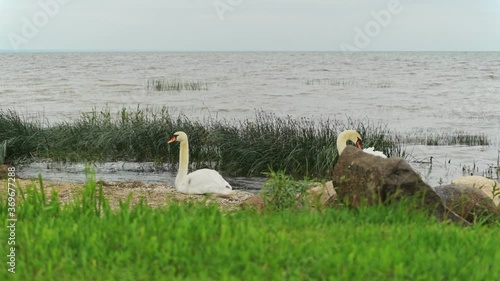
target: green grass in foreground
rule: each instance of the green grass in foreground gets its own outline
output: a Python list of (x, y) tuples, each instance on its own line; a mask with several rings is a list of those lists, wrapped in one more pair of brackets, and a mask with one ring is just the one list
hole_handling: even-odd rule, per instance
[[(18, 197), (16, 237), (16, 274), (8, 273), (6, 262), (0, 274), (0, 280), (245, 280), (469, 280), (497, 280), (500, 275), (500, 252), (498, 248), (499, 223), (464, 228), (450, 224), (437, 222), (403, 204), (352, 209), (347, 208), (327, 209), (320, 212), (291, 210), (258, 214), (253, 210), (222, 212), (216, 206), (181, 202), (155, 209), (141, 204), (133, 207), (124, 202), (119, 210), (111, 210), (94, 182), (94, 178), (90, 176), (90, 182), (75, 203), (62, 207), (57, 200), (47, 201), (45, 194), (34, 186), (28, 186), (24, 201)], [(6, 198), (0, 198), (0, 220), (7, 222)], [(8, 237), (3, 227), (2, 237)]]

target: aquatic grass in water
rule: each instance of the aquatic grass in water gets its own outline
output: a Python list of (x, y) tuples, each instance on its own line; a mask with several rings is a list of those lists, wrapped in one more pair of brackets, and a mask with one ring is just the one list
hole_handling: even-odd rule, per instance
[[(223, 212), (215, 205), (202, 203), (176, 202), (156, 209), (142, 203), (132, 206), (129, 201), (121, 202), (119, 210), (110, 210), (106, 198), (102, 197), (102, 186), (97, 186), (90, 173), (85, 188), (74, 202), (61, 207), (55, 192), (49, 200), (44, 194), (49, 191), (33, 184), (18, 197), (16, 239), (16, 275), (4, 270), (0, 272), (0, 280), (138, 280), (321, 280), (328, 276), (335, 276), (335, 280), (490, 280), (500, 274), (500, 254), (497, 247), (500, 222), (464, 228), (453, 224), (437, 222), (406, 204), (368, 206), (355, 209), (344, 207), (319, 211), (267, 211), (260, 214), (252, 210)], [(8, 204), (4, 193), (0, 191), (0, 219), (6, 222)]]
[(150, 91), (195, 91), (208, 90), (208, 82), (196, 81), (184, 81), (179, 79), (175, 79), (171, 80), (159, 78), (153, 78), (147, 80), (146, 85), (146, 89)]
[(306, 85), (323, 85), (336, 86), (338, 87), (343, 86), (341, 87), (351, 86), (355, 85), (355, 81), (353, 78), (347, 79), (343, 78), (335, 79), (320, 79), (314, 78), (316, 79), (307, 79), (305, 82)]
[(433, 131), (429, 131), (417, 130), (405, 135), (404, 139), (408, 144), (431, 145), (460, 145), (479, 146), (483, 146), (490, 145), (490, 140), (488, 135), (481, 133), (472, 134), (468, 132), (458, 130), (458, 131), (447, 132)]
[(351, 87), (374, 88), (389, 88), (393, 86), (393, 83), (389, 81), (365, 82), (361, 82), (357, 81), (353, 78), (341, 78), (333, 79), (325, 78), (321, 79), (315, 78), (313, 79), (307, 79), (304, 83), (309, 86), (316, 85), (324, 85), (338, 87)]

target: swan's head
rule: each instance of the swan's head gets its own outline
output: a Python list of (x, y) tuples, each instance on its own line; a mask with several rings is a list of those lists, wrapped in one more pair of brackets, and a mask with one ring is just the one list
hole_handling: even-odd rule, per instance
[(357, 131), (353, 130), (347, 130), (343, 132), (342, 132), (340, 136), (344, 135), (344, 141), (350, 140), (352, 143), (356, 144), (357, 147), (361, 149), (362, 147), (362, 140), (361, 136)]
[(360, 150), (362, 147), (362, 140), (361, 136), (357, 131), (353, 130), (348, 130), (344, 131), (340, 134), (339, 135), (337, 139), (337, 148), (340, 156), (346, 145), (346, 142), (349, 140), (355, 144)]
[(174, 133), (168, 142), (169, 143), (176, 142), (174, 141), (181, 142), (186, 142), (188, 141), (188, 137), (187, 137), (186, 133), (185, 133), (181, 131), (178, 131)]

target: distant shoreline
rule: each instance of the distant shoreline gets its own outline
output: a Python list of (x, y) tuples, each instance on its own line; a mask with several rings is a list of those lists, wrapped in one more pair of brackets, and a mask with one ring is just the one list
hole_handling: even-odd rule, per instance
[[(0, 50), (0, 54), (9, 53), (7, 54), (20, 53), (172, 53), (176, 54), (181, 53), (258, 53), (343, 53), (345, 51), (319, 50), (38, 50)], [(363, 53), (500, 53), (500, 50), (463, 51), (457, 50), (447, 51), (425, 50), (414, 50), (410, 51), (396, 50), (386, 50), (382, 51), (361, 51), (345, 52), (350, 54)]]

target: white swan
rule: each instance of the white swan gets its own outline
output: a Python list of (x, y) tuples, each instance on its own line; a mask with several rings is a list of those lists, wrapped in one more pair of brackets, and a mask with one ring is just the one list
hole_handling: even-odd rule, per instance
[[(338, 135), (337, 140), (337, 148), (339, 156), (345, 148), (347, 144), (345, 143), (349, 140), (356, 144), (357, 147), (361, 149), (362, 148), (361, 139), (362, 141), (361, 136), (357, 131), (353, 130), (346, 130), (344, 131)], [(387, 157), (383, 152), (374, 150), (374, 147), (371, 147), (363, 149), (364, 152), (370, 154), (384, 158), (388, 158)]]
[(229, 195), (233, 193), (232, 187), (217, 171), (209, 169), (200, 169), (188, 174), (189, 152), (188, 137), (183, 131), (177, 131), (168, 142), (169, 143), (176, 142), (174, 141), (180, 142), (179, 163), (179, 168), (175, 183), (176, 190), (183, 193), (192, 194), (203, 194), (212, 193), (224, 195)]

